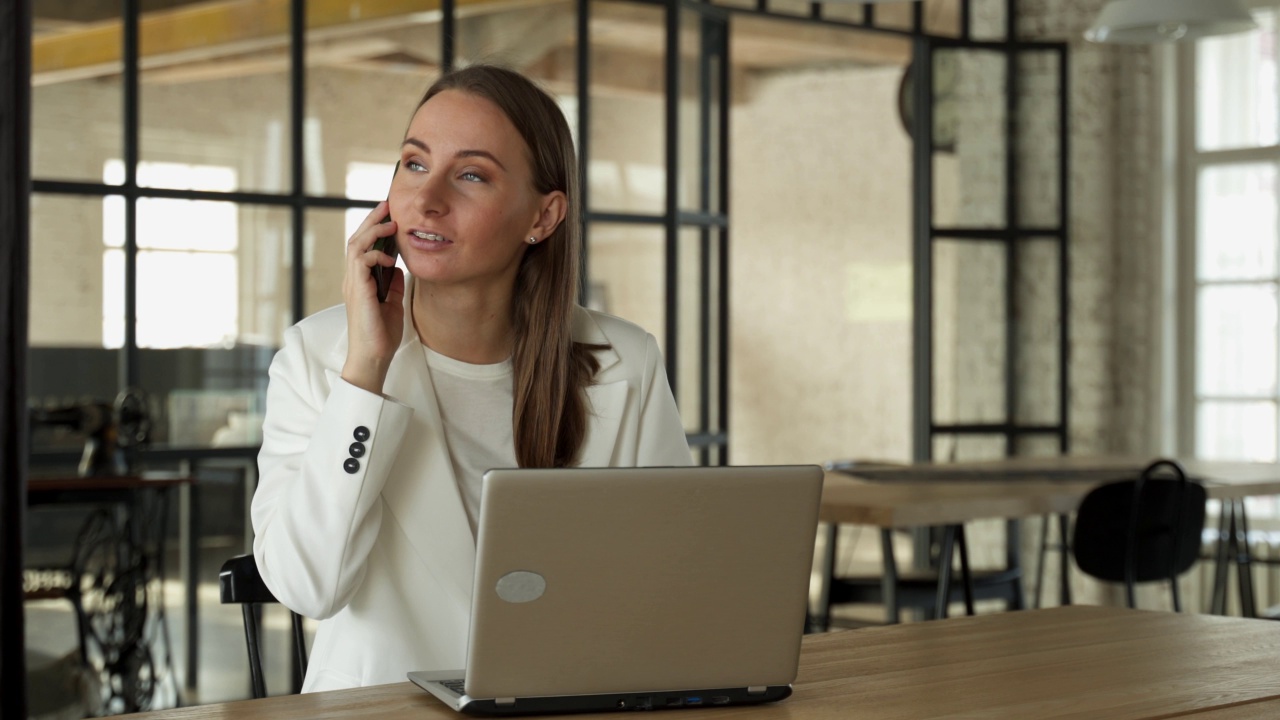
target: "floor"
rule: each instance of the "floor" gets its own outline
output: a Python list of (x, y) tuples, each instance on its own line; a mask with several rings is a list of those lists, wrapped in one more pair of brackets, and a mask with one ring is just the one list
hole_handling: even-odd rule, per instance
[[(152, 710), (250, 698), (247, 652), (240, 607), (220, 605), (217, 578), (218, 569), (224, 560), (240, 551), (229, 542), (206, 538), (201, 551), (201, 581), (198, 586), (199, 619), (198, 672), (194, 689), (186, 687), (186, 630), (183, 586), (179, 579), (171, 576), (164, 584), (165, 624), (169, 635), (168, 652), (158, 623), (149, 628), (156, 678)], [(26, 603), (26, 638), (28, 657), (38, 656), (45, 662), (79, 653), (75, 614), (66, 600), (47, 600)], [(289, 690), (289, 615), (282, 607), (267, 607), (263, 616), (264, 671), (268, 695), (284, 694)], [(83, 713), (41, 714), (36, 709), (54, 706), (60, 698), (41, 697), (39, 688), (33, 686), (30, 704), (35, 718), (83, 717)], [(169, 561), (169, 567), (178, 568), (176, 550)], [(43, 694), (58, 693), (56, 688)]]

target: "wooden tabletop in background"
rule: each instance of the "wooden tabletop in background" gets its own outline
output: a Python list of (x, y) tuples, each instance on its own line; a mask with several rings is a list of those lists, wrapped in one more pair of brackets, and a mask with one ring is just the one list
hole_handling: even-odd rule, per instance
[[(1069, 456), (1061, 457), (1024, 457), (960, 463), (914, 463), (895, 466), (879, 463), (826, 472), (820, 517), (822, 521), (893, 528), (954, 524), (989, 518), (1014, 518), (1073, 512), (1089, 489), (1108, 481), (1135, 477), (1151, 462), (1150, 458), (1107, 456)], [(1177, 459), (1191, 478), (1204, 483), (1211, 499), (1236, 499), (1251, 496), (1280, 494), (1280, 464)]]
[(187, 474), (171, 473), (146, 473), (138, 475), (98, 476), (48, 476), (34, 475), (28, 478), (27, 491), (31, 493), (105, 490), (126, 490), (173, 487), (195, 482), (195, 478)]

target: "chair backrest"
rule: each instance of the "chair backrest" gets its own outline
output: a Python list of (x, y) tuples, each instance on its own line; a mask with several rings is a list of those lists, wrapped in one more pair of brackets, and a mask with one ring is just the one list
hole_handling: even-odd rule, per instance
[[(231, 558), (224, 563), (219, 574), (221, 604), (241, 604), (249, 662), (251, 688), (254, 699), (266, 697), (261, 648), (259, 641), (258, 612), (260, 604), (278, 602), (262, 579), (252, 553)], [(298, 613), (291, 611), (294, 658), (292, 692), (300, 692), (302, 679), (306, 672), (307, 654), (302, 618)]]
[(1125, 583), (1129, 607), (1135, 607), (1134, 583), (1159, 580), (1170, 581), (1175, 611), (1180, 609), (1176, 578), (1191, 568), (1198, 558), (1205, 514), (1206, 492), (1201, 484), (1188, 480), (1180, 465), (1168, 459), (1150, 464), (1136, 479), (1107, 483), (1091, 490), (1078, 507), (1072, 542), (1073, 555), (1081, 571), (1100, 580)]

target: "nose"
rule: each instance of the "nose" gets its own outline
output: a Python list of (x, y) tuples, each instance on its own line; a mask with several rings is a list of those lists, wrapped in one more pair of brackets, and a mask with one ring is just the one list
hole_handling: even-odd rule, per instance
[(449, 198), (450, 186), (446, 174), (441, 172), (423, 173), (423, 178), (414, 198), (415, 209), (426, 215), (442, 215), (448, 212), (450, 202)]

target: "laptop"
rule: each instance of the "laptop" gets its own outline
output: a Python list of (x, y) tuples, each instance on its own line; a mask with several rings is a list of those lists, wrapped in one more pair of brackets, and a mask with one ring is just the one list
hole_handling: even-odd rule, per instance
[(466, 669), (407, 673), (410, 680), (459, 712), (484, 716), (686, 708), (766, 703), (787, 698), (796, 675), (805, 620), (823, 474), (817, 465), (773, 466), (490, 470), (484, 475)]

